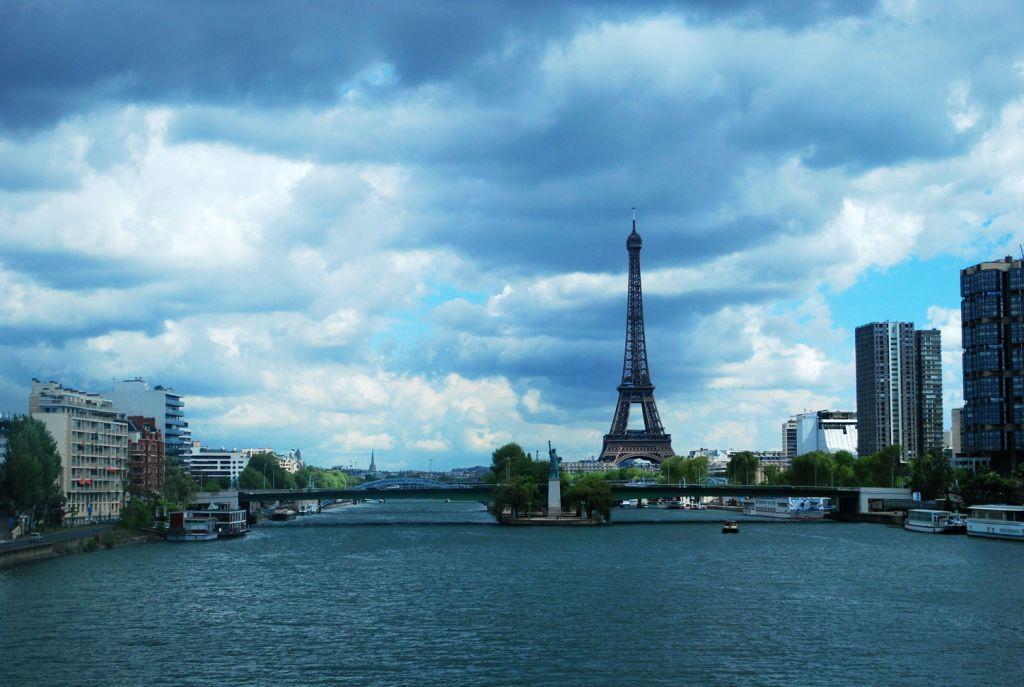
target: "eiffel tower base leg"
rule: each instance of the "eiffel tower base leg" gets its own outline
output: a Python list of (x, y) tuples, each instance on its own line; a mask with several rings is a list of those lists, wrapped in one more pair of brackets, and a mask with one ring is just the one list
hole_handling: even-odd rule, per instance
[(660, 465), (664, 460), (675, 455), (671, 445), (671, 435), (663, 434), (657, 437), (631, 437), (627, 435), (609, 435), (604, 436), (604, 444), (599, 460), (611, 463), (617, 466), (628, 459), (643, 459)]

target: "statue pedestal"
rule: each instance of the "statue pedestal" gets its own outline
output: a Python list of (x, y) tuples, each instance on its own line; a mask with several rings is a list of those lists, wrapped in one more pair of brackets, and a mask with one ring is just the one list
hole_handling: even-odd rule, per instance
[(547, 508), (549, 517), (559, 516), (562, 510), (561, 507), (560, 479), (551, 479), (548, 483), (548, 499)]

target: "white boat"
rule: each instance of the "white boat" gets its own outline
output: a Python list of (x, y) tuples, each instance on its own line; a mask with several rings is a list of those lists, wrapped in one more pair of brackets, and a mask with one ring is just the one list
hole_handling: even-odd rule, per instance
[(793, 497), (757, 497), (750, 499), (746, 499), (744, 503), (744, 513), (750, 515), (775, 518), (804, 520), (823, 519), (831, 510), (830, 498), (816, 497), (801, 498)]
[(949, 511), (925, 509), (910, 509), (904, 524), (904, 528), (910, 531), (949, 534), (957, 534), (966, 532), (966, 523), (960, 515)]
[(980, 505), (969, 507), (970, 514), (967, 520), (967, 534), (971, 536), (1019, 540), (1024, 540), (1024, 506), (1000, 504)]

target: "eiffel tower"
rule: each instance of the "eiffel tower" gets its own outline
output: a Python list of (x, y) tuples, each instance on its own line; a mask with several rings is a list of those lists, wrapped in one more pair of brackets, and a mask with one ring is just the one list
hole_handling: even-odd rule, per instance
[[(617, 389), (619, 396), (609, 433), (605, 435), (600, 460), (618, 464), (627, 459), (640, 458), (660, 464), (664, 459), (674, 455), (670, 435), (665, 432), (656, 406), (647, 358), (643, 311), (640, 264), (641, 238), (636, 229), (636, 209), (633, 207), (633, 226), (626, 242), (629, 259), (629, 269), (625, 347), (622, 380)], [(634, 405), (639, 406), (644, 422), (644, 430), (628, 429), (630, 411)]]

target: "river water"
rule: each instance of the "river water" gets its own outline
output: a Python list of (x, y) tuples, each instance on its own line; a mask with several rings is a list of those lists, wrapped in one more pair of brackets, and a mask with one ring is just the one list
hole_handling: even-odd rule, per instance
[(495, 526), (478, 505), (406, 502), (362, 505), (289, 522), (262, 524), (242, 540), (189, 544), (152, 544), (72, 556), (0, 571), (0, 685), (466, 685), (741, 685), (1016, 685), (1024, 683), (1024, 544), (910, 533), (894, 527), (867, 524), (742, 522), (739, 536), (720, 534), (721, 512), (616, 511), (612, 528), (511, 528)]

